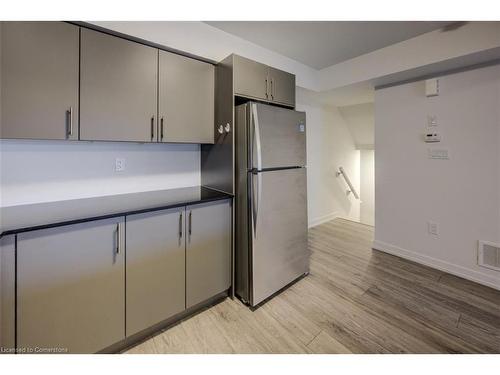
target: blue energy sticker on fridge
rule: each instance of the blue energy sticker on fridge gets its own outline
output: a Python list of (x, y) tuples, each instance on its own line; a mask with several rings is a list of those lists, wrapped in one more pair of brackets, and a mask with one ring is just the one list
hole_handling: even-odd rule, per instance
[(300, 132), (302, 132), (302, 134), (305, 130), (305, 125), (303, 123), (299, 123), (298, 127), (299, 131)]

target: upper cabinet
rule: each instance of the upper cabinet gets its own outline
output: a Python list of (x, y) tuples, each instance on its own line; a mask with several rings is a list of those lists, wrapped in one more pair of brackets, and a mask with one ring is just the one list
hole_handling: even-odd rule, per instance
[(270, 91), (271, 101), (287, 105), (295, 106), (295, 91), (296, 93), (295, 75), (289, 73), (284, 71), (269, 67), (269, 74), (268, 78), (270, 85)]
[(158, 49), (92, 30), (83, 28), (81, 32), (80, 81), (80, 140), (134, 141), (145, 142), (157, 141), (157, 89)]
[(1, 42), (1, 105), (0, 138), (78, 140), (78, 127), (79, 33), (79, 27), (61, 22), (1, 22), (0, 26)]
[(159, 128), (158, 141), (165, 142), (214, 143), (214, 65), (179, 55), (160, 50), (159, 55), (159, 97), (158, 106)]
[(237, 55), (233, 55), (234, 93), (237, 95), (285, 105), (295, 107), (295, 75), (268, 66), (242, 57)]
[(268, 66), (259, 63), (242, 57), (237, 55), (233, 55), (234, 85), (234, 92), (239, 95), (264, 100), (268, 100), (269, 98)]

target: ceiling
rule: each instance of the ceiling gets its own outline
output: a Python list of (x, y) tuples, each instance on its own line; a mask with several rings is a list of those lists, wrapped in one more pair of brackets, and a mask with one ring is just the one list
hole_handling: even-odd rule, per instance
[(216, 21), (206, 23), (219, 29), (281, 54), (316, 69), (321, 69), (364, 54), (445, 26), (451, 22), (422, 22), (354, 21)]

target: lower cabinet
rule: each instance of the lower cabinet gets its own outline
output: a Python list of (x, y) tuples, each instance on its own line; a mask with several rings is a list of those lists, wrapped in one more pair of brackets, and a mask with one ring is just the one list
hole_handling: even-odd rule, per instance
[(11, 235), (0, 238), (0, 354), (13, 354), (15, 349), (15, 235)]
[[(224, 200), (82, 223), (32, 231), (17, 234), (17, 246), (13, 236), (2, 240), (1, 253), (2, 306), (0, 344), (8, 348), (14, 345), (14, 330), (17, 336), (17, 348), (20, 353), (94, 353), (102, 350), (229, 289), (231, 282), (231, 200)], [(17, 308), (14, 314), (15, 274), (17, 278)], [(14, 270), (14, 253), (17, 252), (17, 274)]]
[(124, 218), (121, 217), (22, 233), (18, 235), (17, 246), (17, 347), (21, 353), (48, 351), (79, 353), (93, 353), (125, 338), (125, 273)]
[(228, 289), (231, 284), (231, 202), (227, 200), (189, 206), (186, 208), (187, 218), (186, 257), (186, 308), (191, 307), (211, 297)]
[(183, 311), (185, 306), (185, 207), (127, 216), (126, 221), (126, 245), (127, 249), (126, 272), (126, 330), (127, 336), (132, 335)]

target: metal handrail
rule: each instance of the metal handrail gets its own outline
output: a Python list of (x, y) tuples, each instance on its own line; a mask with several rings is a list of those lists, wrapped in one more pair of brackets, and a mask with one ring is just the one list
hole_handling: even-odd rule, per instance
[(354, 197), (359, 200), (360, 198), (354, 187), (351, 182), (343, 167), (341, 165), (338, 172), (336, 172), (336, 176), (339, 177), (341, 174), (349, 187), (349, 190), (347, 190), (347, 194), (352, 193), (353, 193)]

